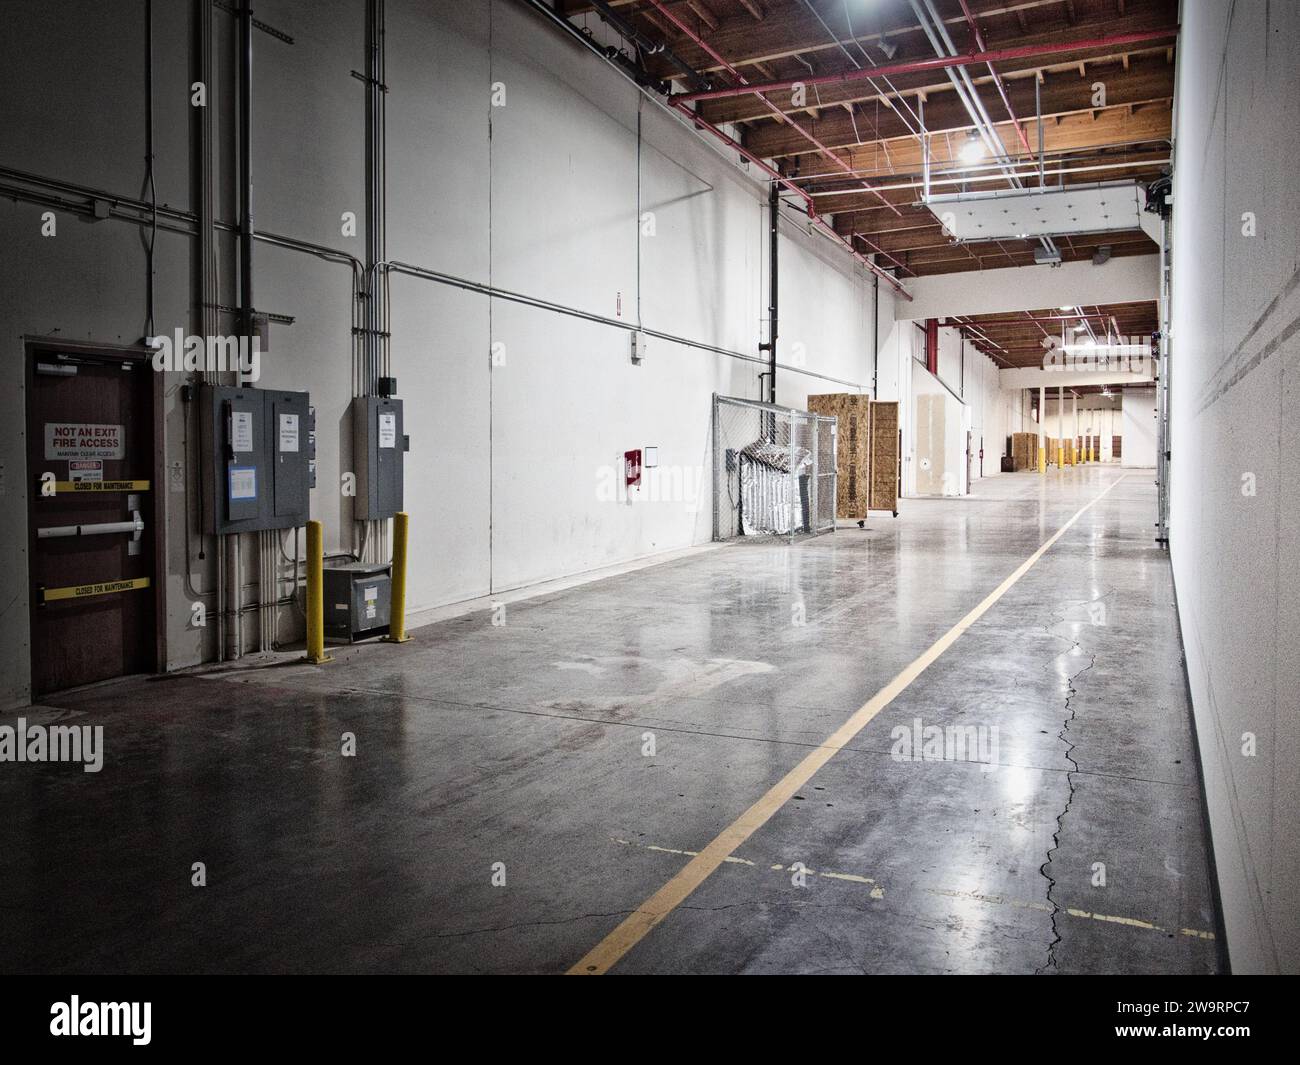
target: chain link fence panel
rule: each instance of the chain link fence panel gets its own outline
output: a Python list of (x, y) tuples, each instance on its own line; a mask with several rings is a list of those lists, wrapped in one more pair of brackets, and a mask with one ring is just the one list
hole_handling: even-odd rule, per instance
[(797, 538), (834, 530), (835, 525), (836, 475), (836, 418), (760, 402), (715, 394), (713, 408), (714, 541), (743, 540), (750, 542), (792, 542)]

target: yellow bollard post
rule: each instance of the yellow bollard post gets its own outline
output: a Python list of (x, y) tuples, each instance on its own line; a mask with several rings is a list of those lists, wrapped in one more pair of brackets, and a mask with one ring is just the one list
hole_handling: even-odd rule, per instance
[(307, 521), (307, 662), (318, 664), (330, 662), (333, 658), (325, 653), (323, 619), (323, 527), (320, 521)]
[(382, 638), (389, 642), (408, 642), (412, 638), (405, 632), (405, 597), (408, 547), (409, 513), (399, 512), (395, 515), (393, 531), (393, 557), (391, 577), (391, 593), (389, 634)]
[(1045, 444), (1037, 449), (1038, 467), (1039, 474), (1044, 474), (1046, 470), (1046, 446)]

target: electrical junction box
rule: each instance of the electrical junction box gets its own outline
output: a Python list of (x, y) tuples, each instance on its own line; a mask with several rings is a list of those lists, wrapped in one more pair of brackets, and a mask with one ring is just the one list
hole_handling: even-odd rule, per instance
[(323, 568), (324, 635), (330, 641), (353, 642), (389, 633), (391, 598), (391, 572), (388, 564), (354, 562)]
[(304, 526), (309, 516), (310, 465), (310, 406), (308, 393), (226, 386), (202, 385), (198, 390), (204, 532), (214, 535)]
[(403, 509), (403, 478), (404, 456), (407, 447), (404, 429), (402, 400), (393, 397), (359, 396), (352, 400), (353, 426), (353, 460), (356, 485), (353, 515), (357, 520), (389, 519)]

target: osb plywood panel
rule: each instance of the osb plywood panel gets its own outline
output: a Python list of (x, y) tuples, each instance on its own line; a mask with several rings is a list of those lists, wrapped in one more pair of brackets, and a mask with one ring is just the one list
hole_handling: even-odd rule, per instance
[(870, 396), (857, 394), (837, 393), (808, 396), (807, 409), (812, 412), (837, 417), (837, 448), (836, 455), (837, 481), (836, 518), (857, 520), (867, 515), (870, 478)]
[(871, 403), (871, 460), (869, 505), (871, 509), (897, 511), (897, 486), (899, 454), (899, 417), (897, 400)]

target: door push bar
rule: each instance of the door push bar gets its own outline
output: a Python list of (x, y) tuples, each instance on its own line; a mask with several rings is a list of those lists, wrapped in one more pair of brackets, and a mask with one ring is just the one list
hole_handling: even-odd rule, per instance
[(37, 529), (38, 539), (73, 537), (126, 533), (131, 533), (133, 542), (139, 542), (144, 528), (144, 523), (140, 513), (137, 509), (129, 521), (76, 525), (46, 527)]

